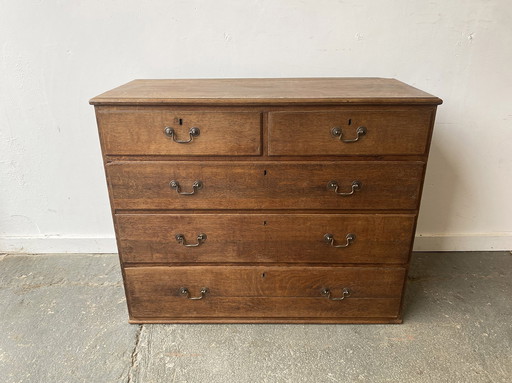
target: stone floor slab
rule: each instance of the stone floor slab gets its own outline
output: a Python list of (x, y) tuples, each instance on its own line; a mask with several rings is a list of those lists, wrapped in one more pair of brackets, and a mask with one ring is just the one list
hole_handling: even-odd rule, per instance
[(129, 383), (192, 382), (224, 383), (263, 382), (451, 382), (512, 382), (512, 255), (507, 252), (476, 253), (417, 253), (413, 255), (406, 297), (404, 324), (397, 325), (129, 325), (117, 257), (112, 255), (9, 255), (0, 257), (0, 322), (2, 333), (0, 337), (0, 382), (125, 382)]

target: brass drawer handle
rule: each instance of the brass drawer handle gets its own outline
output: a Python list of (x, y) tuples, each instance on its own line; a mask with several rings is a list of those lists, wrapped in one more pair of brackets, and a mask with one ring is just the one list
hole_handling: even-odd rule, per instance
[(181, 187), (178, 181), (174, 180), (172, 180), (169, 185), (172, 189), (176, 190), (178, 194), (183, 195), (193, 195), (197, 192), (195, 191), (202, 189), (203, 185), (202, 181), (198, 180), (197, 180), (193, 183), (192, 188), (193, 190), (190, 192), (183, 192), (181, 191)]
[(197, 236), (197, 243), (193, 244), (187, 244), (186, 241), (185, 236), (182, 234), (176, 234), (175, 237), (176, 241), (186, 247), (197, 247), (199, 246), (206, 241), (207, 237), (207, 235), (203, 233), (202, 233)]
[(337, 248), (345, 248), (349, 246), (356, 239), (356, 235), (352, 233), (350, 233), (346, 235), (346, 243), (341, 245), (336, 245), (334, 244), (335, 240), (333, 234), (325, 234), (324, 237), (324, 241), (331, 246)]
[(359, 126), (356, 131), (357, 137), (354, 139), (343, 139), (343, 133), (342, 129), (338, 127), (334, 127), (331, 129), (331, 133), (333, 137), (337, 137), (341, 141), (345, 143), (353, 143), (359, 141), (360, 137), (364, 136), (367, 132), (367, 128), (363, 126)]
[(356, 180), (352, 182), (352, 183), (350, 192), (339, 192), (339, 184), (335, 181), (331, 181), (327, 184), (328, 189), (334, 189), (334, 191), (337, 195), (344, 196), (348, 196), (353, 195), (355, 191), (359, 191), (362, 187), (362, 183)]
[(329, 300), (336, 301), (344, 300), (346, 298), (350, 296), (350, 292), (347, 288), (343, 288), (341, 297), (331, 297), (331, 293), (330, 289), (326, 288), (321, 291), (321, 294), (329, 299)]
[(181, 144), (185, 144), (190, 143), (193, 141), (194, 137), (198, 137), (200, 134), (200, 129), (195, 127), (190, 128), (189, 133), (189, 140), (178, 140), (176, 137), (176, 133), (173, 128), (169, 127), (165, 127), (164, 130), (165, 135), (173, 139), (174, 142)]
[(186, 295), (188, 299), (193, 300), (199, 300), (203, 299), (208, 292), (208, 288), (204, 287), (200, 290), (200, 293), (201, 295), (197, 297), (192, 297), (191, 298), (190, 293), (187, 287), (181, 287), (180, 290), (180, 294), (185, 295)]

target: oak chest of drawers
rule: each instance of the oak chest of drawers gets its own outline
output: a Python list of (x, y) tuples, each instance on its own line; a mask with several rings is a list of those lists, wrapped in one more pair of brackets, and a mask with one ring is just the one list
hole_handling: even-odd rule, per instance
[(402, 321), (402, 301), (436, 108), (442, 100), (393, 79), (369, 78), (324, 78), (314, 79), (136, 80), (91, 99), (97, 118), (130, 319), (134, 323), (398, 323)]

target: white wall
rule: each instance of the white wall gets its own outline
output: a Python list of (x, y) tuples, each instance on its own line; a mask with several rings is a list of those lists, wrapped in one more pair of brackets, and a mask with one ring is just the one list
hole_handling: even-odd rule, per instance
[(397, 78), (444, 99), (444, 104), (439, 108), (418, 229), (417, 249), (444, 250), (512, 249), (512, 154), (512, 7), (509, 0), (396, 0), (384, 1), (270, 0), (250, 1), (230, 0), (202, 1), (78, 0), (72, 1), (0, 0), (0, 251), (59, 252), (116, 251), (93, 109), (87, 102), (93, 96), (135, 78), (370, 76)]

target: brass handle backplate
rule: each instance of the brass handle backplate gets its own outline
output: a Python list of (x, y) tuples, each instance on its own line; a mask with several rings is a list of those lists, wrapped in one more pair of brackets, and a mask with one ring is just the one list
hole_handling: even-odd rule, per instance
[(353, 143), (359, 141), (360, 137), (364, 136), (367, 132), (367, 128), (363, 126), (359, 126), (356, 130), (357, 137), (353, 139), (344, 139), (343, 136), (343, 130), (339, 127), (333, 127), (331, 130), (331, 134), (333, 137), (337, 137), (341, 142), (348, 143)]
[(332, 297), (331, 294), (331, 290), (328, 288), (326, 288), (321, 291), (321, 295), (326, 297), (330, 300), (335, 301), (340, 301), (350, 296), (350, 291), (347, 289), (349, 288), (343, 288), (341, 297)]
[(356, 239), (356, 235), (352, 233), (350, 233), (346, 235), (346, 243), (344, 244), (339, 245), (335, 245), (335, 239), (333, 234), (325, 234), (324, 237), (324, 241), (331, 246), (337, 248), (345, 248), (349, 246)]
[(200, 296), (198, 296), (194, 297), (190, 296), (190, 292), (188, 288), (186, 287), (181, 287), (179, 292), (180, 292), (181, 295), (186, 295), (187, 298), (191, 300), (199, 300), (203, 299), (208, 292), (209, 291), (208, 288), (204, 287), (200, 290)]
[(185, 144), (190, 143), (193, 141), (194, 137), (198, 137), (200, 134), (200, 129), (195, 127), (190, 128), (189, 133), (189, 139), (187, 140), (179, 140), (177, 139), (175, 130), (171, 127), (164, 127), (164, 132), (167, 137), (172, 138), (174, 142), (181, 144)]

